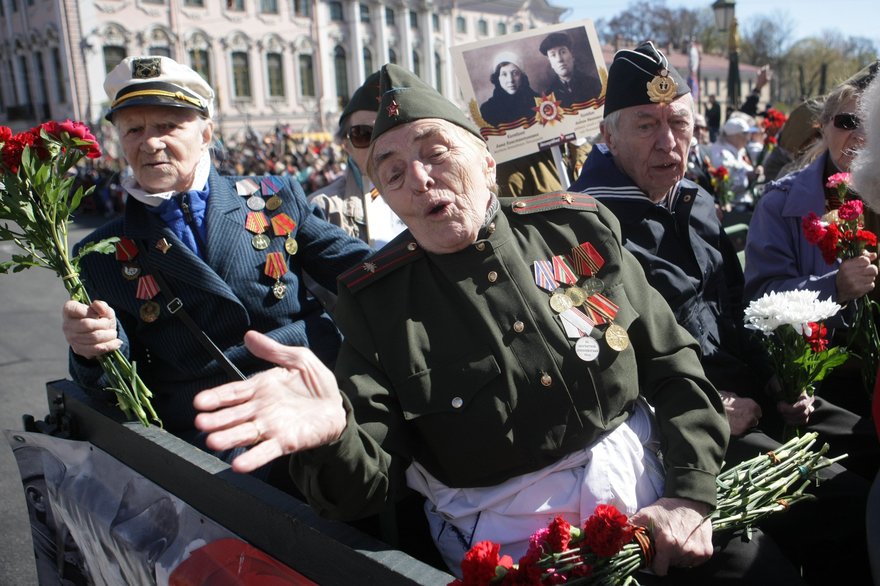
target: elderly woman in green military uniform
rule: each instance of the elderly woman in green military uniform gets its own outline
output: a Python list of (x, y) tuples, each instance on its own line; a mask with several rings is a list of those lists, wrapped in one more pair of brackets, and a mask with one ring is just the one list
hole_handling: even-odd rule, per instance
[(712, 531), (704, 516), (715, 506), (715, 479), (727, 444), (728, 428), (718, 394), (702, 373), (693, 339), (677, 325), (665, 301), (648, 284), (637, 261), (622, 247), (616, 219), (588, 195), (560, 193), (517, 199), (499, 199), (494, 195), (495, 163), (473, 124), (453, 105), (407, 71), (389, 63), (382, 69), (382, 101), (373, 134), (367, 172), (408, 229), (383, 249), (341, 277), (336, 319), (345, 336), (334, 376), (306, 349), (284, 347), (253, 331), (245, 339), (250, 351), (280, 366), (246, 380), (208, 390), (196, 396), (197, 423), (214, 449), (252, 446), (232, 463), (235, 470), (244, 473), (285, 454), (292, 454), (290, 473), (315, 510), (331, 518), (354, 519), (383, 510), (411, 489), (425, 495), (425, 509), (436, 545), (453, 573), (470, 545), (489, 538), (515, 559), (524, 552), (530, 535), (558, 514), (577, 524), (602, 503), (613, 503), (639, 524), (651, 527), (657, 550), (651, 569), (663, 576), (671, 566), (698, 566), (713, 554)]

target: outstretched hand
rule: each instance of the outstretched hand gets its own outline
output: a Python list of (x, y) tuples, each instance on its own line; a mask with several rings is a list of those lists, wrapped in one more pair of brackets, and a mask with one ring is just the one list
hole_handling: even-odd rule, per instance
[(237, 381), (200, 392), (194, 399), (194, 407), (201, 412), (195, 419), (196, 428), (209, 434), (206, 441), (208, 447), (214, 450), (225, 450), (237, 447), (252, 446), (231, 463), (236, 472), (248, 473), (281, 456), (332, 442), (340, 436), (345, 426), (346, 417), (335, 376), (308, 348), (285, 346), (260, 333), (249, 331), (245, 336), (245, 345), (252, 354), (278, 366), (243, 381)]

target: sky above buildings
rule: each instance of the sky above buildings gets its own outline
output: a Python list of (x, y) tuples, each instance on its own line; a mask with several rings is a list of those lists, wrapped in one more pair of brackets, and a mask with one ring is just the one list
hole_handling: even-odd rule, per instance
[[(810, 36), (819, 36), (824, 30), (834, 30), (850, 36), (867, 37), (880, 46), (880, 3), (874, 0), (773, 0), (736, 0), (736, 15), (741, 24), (756, 16), (776, 16), (781, 13), (787, 14), (793, 24), (792, 41)], [(566, 22), (588, 18), (595, 20), (602, 18), (607, 20), (621, 13), (632, 2), (625, 0), (549, 0), (552, 5), (573, 8), (566, 16)], [(684, 7), (690, 9), (709, 8), (714, 0), (666, 0), (666, 6), (670, 8)]]

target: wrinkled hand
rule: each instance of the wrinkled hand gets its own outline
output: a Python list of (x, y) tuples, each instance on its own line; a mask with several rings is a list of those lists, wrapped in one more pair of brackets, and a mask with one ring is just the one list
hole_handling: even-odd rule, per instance
[(62, 327), (67, 342), (74, 353), (88, 359), (92, 359), (120, 348), (123, 343), (118, 337), (116, 320), (114, 310), (105, 302), (96, 299), (89, 306), (69, 299), (64, 305), (62, 311), (63, 322)]
[(802, 426), (807, 424), (810, 416), (815, 409), (814, 405), (815, 397), (804, 392), (802, 392), (797, 401), (793, 404), (783, 401), (777, 402), (777, 409), (786, 424), (796, 426)]
[(719, 391), (728, 421), (731, 435), (734, 436), (740, 436), (746, 432), (751, 428), (757, 426), (762, 415), (761, 407), (753, 400), (749, 398), (739, 396), (734, 393), (726, 391)]
[(843, 304), (862, 296), (874, 289), (876, 278), (878, 274), (878, 268), (874, 262), (877, 257), (876, 253), (865, 252), (860, 256), (844, 260), (839, 267), (836, 279), (838, 297), (837, 302)]
[(232, 462), (233, 471), (247, 473), (283, 455), (329, 443), (337, 439), (345, 427), (346, 417), (335, 376), (308, 348), (285, 346), (264, 335), (251, 331), (245, 335), (245, 345), (252, 354), (279, 366), (257, 374), (246, 381), (237, 381), (203, 391), (196, 395), (193, 404), (201, 412), (195, 419), (196, 428), (209, 434), (206, 441), (208, 447), (214, 450), (225, 450), (237, 447), (253, 446)]
[(709, 559), (713, 552), (711, 522), (706, 517), (710, 510), (708, 505), (687, 499), (671, 498), (662, 498), (651, 505), (643, 508), (630, 518), (631, 523), (649, 528), (655, 548), (655, 554), (651, 569), (655, 574), (662, 576), (666, 575), (670, 566), (689, 567), (700, 565)]

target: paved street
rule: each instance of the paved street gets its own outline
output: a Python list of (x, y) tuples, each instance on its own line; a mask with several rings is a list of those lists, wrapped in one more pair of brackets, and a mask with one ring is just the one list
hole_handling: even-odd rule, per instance
[[(22, 430), (21, 415), (27, 413), (41, 420), (48, 412), (45, 391), (45, 382), (67, 377), (67, 348), (61, 329), (61, 307), (67, 295), (60, 280), (48, 270), (32, 269), (18, 274), (0, 275), (0, 381), (0, 429)], [(3, 437), (0, 452), (0, 516), (4, 530), (0, 534), (0, 586), (33, 586), (37, 584), (32, 545), (23, 492), (17, 467), (8, 444)], [(104, 222), (103, 217), (89, 216), (76, 224), (71, 234), (71, 245), (79, 240), (93, 228)], [(7, 261), (16, 249), (9, 243), (0, 243), (0, 261)]]

